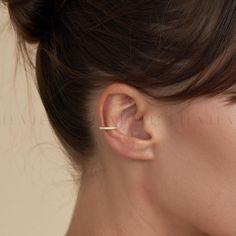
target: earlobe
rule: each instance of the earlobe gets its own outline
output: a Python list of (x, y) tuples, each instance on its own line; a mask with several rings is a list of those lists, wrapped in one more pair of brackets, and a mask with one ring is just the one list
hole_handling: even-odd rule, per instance
[(98, 114), (100, 117), (102, 127), (109, 127), (107, 128), (100, 128), (104, 130), (102, 133), (107, 143), (114, 152), (118, 153), (127, 158), (149, 160), (154, 158), (154, 150), (153, 150), (155, 141), (153, 138), (151, 133), (147, 131), (152, 129), (146, 129), (148, 125), (152, 125), (146, 123), (148, 120), (146, 116), (148, 115), (147, 111), (148, 107), (146, 106), (145, 101), (140, 93), (134, 89), (126, 85), (122, 85), (118, 84), (116, 88), (114, 84), (113, 86), (105, 91), (100, 100), (98, 110)]

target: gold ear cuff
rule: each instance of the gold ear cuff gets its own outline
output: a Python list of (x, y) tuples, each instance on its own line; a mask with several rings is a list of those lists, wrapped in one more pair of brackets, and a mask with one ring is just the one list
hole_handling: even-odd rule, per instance
[(102, 130), (113, 130), (119, 128), (115, 126), (100, 126), (99, 129)]

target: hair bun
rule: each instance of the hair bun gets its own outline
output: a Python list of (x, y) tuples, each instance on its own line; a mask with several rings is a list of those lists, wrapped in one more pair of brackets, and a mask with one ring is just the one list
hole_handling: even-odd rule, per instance
[(45, 34), (50, 33), (52, 26), (52, 22), (54, 14), (54, 1), (50, 0), (3, 0), (4, 3), (8, 5), (8, 9), (9, 13), (13, 26), (17, 32), (19, 36), (20, 36), (25, 40), (30, 43), (35, 43), (40, 41), (40, 40)]

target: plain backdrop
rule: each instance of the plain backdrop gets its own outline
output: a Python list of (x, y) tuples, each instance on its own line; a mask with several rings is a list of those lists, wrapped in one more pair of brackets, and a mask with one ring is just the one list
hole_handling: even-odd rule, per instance
[(45, 112), (34, 83), (32, 73), (27, 76), (21, 62), (14, 74), (16, 59), (16, 37), (8, 18), (7, 11), (0, 4), (0, 236), (64, 236), (71, 218), (72, 213), (76, 198), (77, 189), (72, 180), (71, 173), (71, 169), (64, 154), (49, 125)]

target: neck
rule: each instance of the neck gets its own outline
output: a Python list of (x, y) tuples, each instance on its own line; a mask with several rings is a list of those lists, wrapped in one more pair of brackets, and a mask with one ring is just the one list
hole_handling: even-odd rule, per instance
[(110, 176), (101, 175), (87, 178), (88, 179), (81, 184), (71, 222), (68, 230), (66, 236), (118, 236), (144, 236), (142, 235), (153, 236), (159, 235), (168, 236), (205, 236), (184, 222), (172, 216), (162, 209), (153, 204), (149, 198), (146, 190), (136, 183), (139, 181), (127, 181), (123, 175), (122, 178), (113, 178)]

